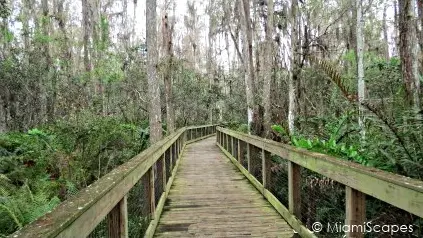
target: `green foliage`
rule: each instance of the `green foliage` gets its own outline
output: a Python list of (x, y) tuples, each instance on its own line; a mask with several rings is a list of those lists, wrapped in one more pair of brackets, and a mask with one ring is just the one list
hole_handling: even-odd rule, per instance
[(285, 129), (280, 125), (273, 125), (272, 129), (276, 132), (282, 137), (288, 137), (291, 144), (296, 147), (305, 149), (320, 153), (327, 154), (359, 163), (365, 165), (368, 163), (367, 159), (359, 152), (359, 148), (357, 146), (340, 142), (339, 140), (344, 134), (340, 133), (345, 130), (344, 128), (348, 119), (350, 116), (350, 114), (346, 114), (338, 120), (336, 124), (328, 124), (328, 131), (329, 131), (327, 139), (321, 139), (316, 137), (310, 138), (306, 136), (298, 135), (289, 135)]
[(145, 128), (122, 122), (112, 117), (106, 118), (93, 116), (88, 114), (81, 114), (78, 119), (57, 122), (51, 125), (32, 129), (25, 133), (12, 132), (5, 134), (0, 134), (0, 234), (7, 235), (52, 210), (59, 202), (76, 194), (78, 190), (90, 184), (119, 165), (130, 159), (148, 146), (148, 133)]
[(1, 39), (3, 39), (4, 43), (11, 43), (14, 39), (14, 37), (13, 32), (10, 31), (6, 28), (2, 27), (1, 30), (2, 35)]
[(8, 5), (6, 0), (0, 0), (0, 18), (6, 18), (10, 15), (11, 11), (9, 6)]
[(120, 60), (116, 55), (112, 54), (108, 54), (107, 57), (102, 58), (104, 59), (99, 60), (98, 64), (94, 71), (95, 72), (95, 76), (100, 79), (100, 81), (108, 83), (118, 82), (124, 79), (124, 74), (121, 68), (121, 64)]

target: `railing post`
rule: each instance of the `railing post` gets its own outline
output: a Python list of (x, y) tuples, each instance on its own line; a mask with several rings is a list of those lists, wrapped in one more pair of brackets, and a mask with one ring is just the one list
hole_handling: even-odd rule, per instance
[(169, 152), (169, 165), (168, 165), (170, 169), (170, 173), (171, 175), (169, 176), (172, 176), (173, 166), (174, 153), (173, 152), (173, 145), (172, 145), (168, 148)]
[(261, 158), (262, 156), (262, 176), (263, 186), (266, 190), (267, 189), (271, 186), (269, 186), (271, 183), (271, 173), (270, 169), (271, 169), (270, 157), (270, 153), (262, 149)]
[(251, 163), (251, 149), (252, 149), (250, 144), (248, 142), (247, 144), (247, 168), (249, 173), (251, 173), (252, 168)]
[(289, 193), (288, 197), (289, 205), (289, 209), (290, 213), (294, 215), (299, 219), (301, 219), (301, 167), (298, 165), (290, 161), (288, 161), (288, 187)]
[(162, 172), (163, 170), (162, 174), (163, 186), (163, 191), (165, 191), (167, 186), (167, 178), (166, 161), (166, 151), (162, 156)]
[(238, 162), (242, 165), (241, 154), (241, 141), (239, 138), (237, 141), (237, 149), (238, 147), (237, 152), (238, 156), (237, 158)]
[(234, 138), (232, 135), (231, 140), (231, 155), (235, 157), (234, 142)]
[(180, 140), (179, 137), (176, 141), (176, 145), (178, 157), (179, 157), (180, 153)]
[(155, 219), (155, 215), (154, 217), (155, 211), (155, 191), (155, 171), (154, 166), (156, 166), (156, 164), (152, 166), (154, 167), (152, 169), (151, 167), (150, 180), (150, 208), (152, 219)]
[(225, 140), (225, 148), (229, 153), (229, 135), (227, 134), (225, 134), (226, 139)]
[(152, 219), (154, 219), (155, 205), (154, 186), (154, 172), (153, 168), (150, 168), (145, 174), (145, 179), (143, 179), (144, 195), (144, 199), (147, 203), (145, 209), (146, 209), (145, 213)]
[(221, 132), (219, 132), (220, 136), (220, 145), (223, 146), (223, 133)]
[[(365, 194), (346, 185), (346, 219), (345, 224), (348, 225), (350, 232), (346, 232), (346, 237), (351, 238), (359, 238), (364, 237), (364, 227), (362, 230), (361, 228), (365, 222), (366, 218), (366, 213)], [(357, 225), (359, 226), (352, 226)]]
[(128, 236), (128, 223), (127, 202), (127, 195), (125, 195), (121, 200), (109, 213), (107, 217), (108, 231), (108, 237), (125, 238), (129, 237)]

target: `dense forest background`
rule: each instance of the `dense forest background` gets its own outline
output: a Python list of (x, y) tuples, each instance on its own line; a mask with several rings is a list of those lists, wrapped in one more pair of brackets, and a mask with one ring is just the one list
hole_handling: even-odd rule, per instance
[(178, 127), (211, 123), (220, 123), (230, 128), (264, 137), (419, 179), (423, 178), (423, 142), (421, 91), (423, 64), (423, 0), (216, 0), (201, 1), (149, 0), (145, 1), (111, 0), (0, 0), (0, 236), (4, 236), (34, 220), (97, 179)]

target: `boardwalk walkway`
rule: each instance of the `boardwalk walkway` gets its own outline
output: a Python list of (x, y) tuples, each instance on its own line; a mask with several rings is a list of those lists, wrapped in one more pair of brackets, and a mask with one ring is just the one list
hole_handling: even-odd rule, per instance
[(219, 149), (215, 144), (216, 137), (212, 137), (189, 145), (186, 148), (178, 170), (156, 230), (155, 237), (293, 237), (294, 233), (292, 229), (262, 196)]

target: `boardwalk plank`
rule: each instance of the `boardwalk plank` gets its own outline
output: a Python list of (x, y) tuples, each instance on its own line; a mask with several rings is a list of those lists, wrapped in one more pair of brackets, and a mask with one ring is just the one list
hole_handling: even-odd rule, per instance
[(188, 145), (180, 164), (176, 177), (172, 186), (154, 237), (283, 237), (294, 237), (294, 231), (262, 196), (221, 152), (215, 144), (215, 138), (210, 138)]

